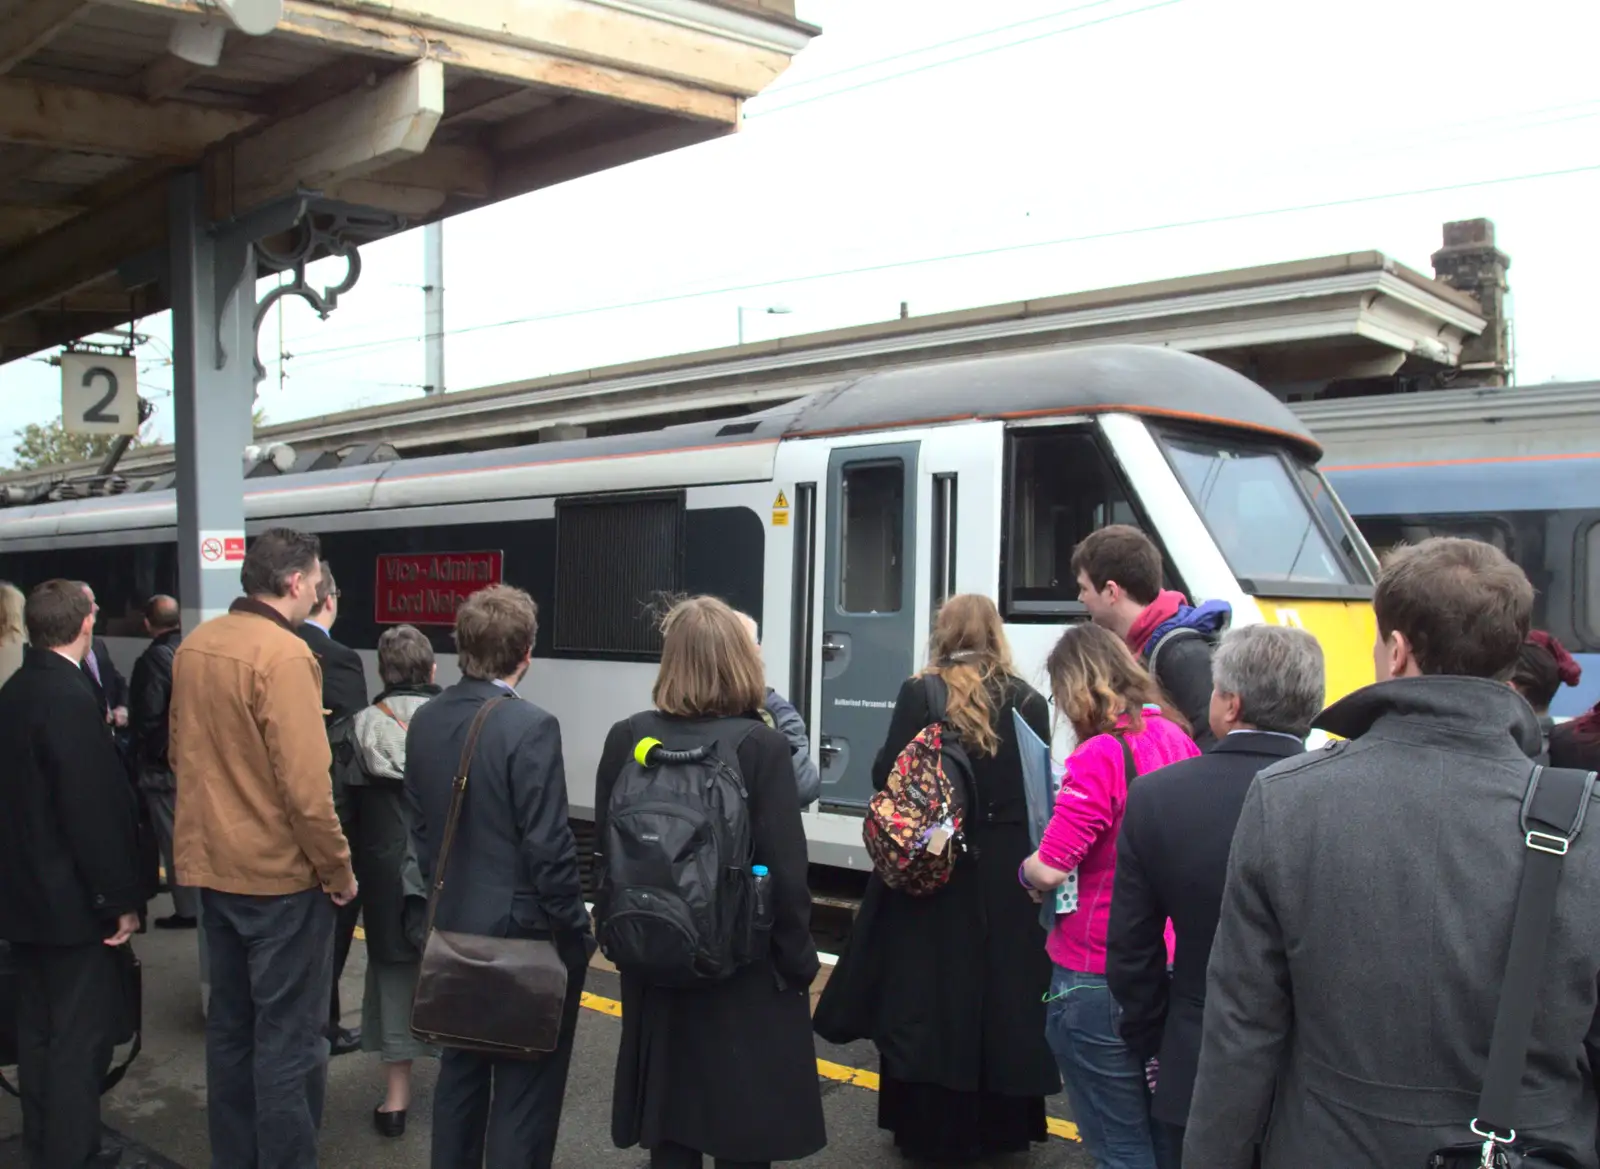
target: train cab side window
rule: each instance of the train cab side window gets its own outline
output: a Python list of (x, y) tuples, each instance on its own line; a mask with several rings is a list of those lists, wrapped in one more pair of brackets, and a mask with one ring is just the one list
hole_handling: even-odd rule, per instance
[(675, 495), (557, 502), (555, 591), (552, 626), (552, 647), (554, 654), (652, 659), (659, 656), (661, 640), (656, 617), (659, 602), (683, 590), (685, 529), (683, 496)]
[(840, 492), (841, 507), (839, 605), (845, 612), (858, 614), (899, 612), (902, 596), (905, 465), (896, 461), (846, 465), (842, 470)]
[(1073, 613), (1080, 610), (1077, 585), (1070, 567), (1072, 552), (1082, 538), (1111, 523), (1143, 526), (1122, 483), (1091, 432), (1078, 428), (1071, 430), (1038, 431), (1020, 430), (1011, 432), (1010, 480), (1006, 513), (1005, 611), (1008, 617)]

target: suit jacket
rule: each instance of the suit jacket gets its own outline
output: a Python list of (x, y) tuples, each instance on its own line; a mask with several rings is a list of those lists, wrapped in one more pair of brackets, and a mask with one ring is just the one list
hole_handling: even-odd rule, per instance
[[(1223, 894), (1229, 852), (1244, 798), (1259, 771), (1305, 750), (1302, 741), (1284, 735), (1247, 732), (1227, 736), (1208, 753), (1170, 765), (1138, 778), (1130, 789), (1118, 841), (1114, 892), (1107, 938), (1107, 979), (1114, 999), (1122, 1010), (1121, 1035), (1142, 1061), (1159, 1055), (1160, 1069), (1152, 1111), (1156, 1118), (1179, 1127), (1186, 1124), (1200, 1046), (1207, 970)], [(1164, 927), (1169, 918), (1174, 924), (1177, 946), (1172, 971), (1168, 972)]]
[(323, 682), (323, 708), (331, 712), (325, 719), (330, 722), (353, 716), (368, 705), (367, 687), (364, 666), (358, 653), (334, 639), (318, 626), (306, 622), (297, 627), (296, 632), (311, 649), (321, 667)]
[[(569, 821), (560, 727), (555, 717), (532, 703), (515, 698), (492, 711), (483, 727), (471, 765), (464, 805), (435, 919), (438, 929), (497, 937), (530, 937), (562, 930), (589, 930), (589, 917), (583, 898), (576, 843)], [(454, 781), (469, 726), (484, 702), (508, 692), (493, 682), (465, 678), (419, 709), (410, 724), (406, 739), (405, 785), (414, 818), (412, 829), (419, 865), (431, 887)]]
[(100, 680), (96, 682), (86, 659), (80, 668), (100, 702), (103, 712), (129, 706), (129, 685), (118, 669), (103, 638), (95, 637), (92, 642), (92, 649), (100, 675)]
[(171, 696), (173, 660), (183, 633), (175, 630), (156, 637), (135, 662), (130, 686), (129, 725), (137, 762), (141, 768), (168, 770), (169, 712)]
[[(1533, 711), (1508, 685), (1484, 679), (1442, 676), (1389, 680), (1348, 695), (1319, 716), (1318, 727), (1347, 739), (1265, 770), (1248, 792), (1236, 831), (1209, 972), (1202, 1045), (1183, 1162), (1209, 1169), (1245, 1169), (1264, 1120), (1263, 1169), (1315, 1166), (1419, 1166), (1439, 1146), (1466, 1140), (1481, 1088), (1527, 848), (1518, 821), (1541, 735)], [(1594, 1169), (1597, 1108), (1593, 1072), (1600, 1027), (1600, 821), (1592, 804), (1586, 827), (1565, 856), (1515, 1125), (1523, 1139), (1551, 1143)]]
[(8, 762), (0, 772), (0, 938), (13, 942), (63, 946), (96, 944), (112, 933), (117, 915), (137, 911), (143, 904), (138, 854), (136, 797), (127, 779), (94, 689), (75, 665), (53, 652), (28, 650), (23, 666), (0, 690), (0, 757)]

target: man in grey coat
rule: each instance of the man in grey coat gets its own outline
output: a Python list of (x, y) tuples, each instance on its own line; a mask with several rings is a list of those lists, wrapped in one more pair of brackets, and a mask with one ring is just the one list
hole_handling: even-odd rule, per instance
[[(1346, 1166), (1422, 1169), (1433, 1149), (1468, 1140), (1496, 1011), (1525, 849), (1518, 819), (1541, 734), (1532, 708), (1505, 682), (1530, 624), (1533, 591), (1522, 571), (1490, 544), (1436, 538), (1402, 550), (1387, 565), (1375, 591), (1377, 683), (1324, 710), (1316, 725), (1348, 740), (1266, 769), (1250, 788), (1234, 839), (1221, 918), (1210, 962), (1201, 1054), (1184, 1150), (1184, 1169), (1249, 1169), (1258, 1143), (1263, 1169)], [(1600, 951), (1600, 831), (1580, 835), (1564, 862), (1544, 984), (1533, 1027), (1518, 1132), (1567, 1149), (1583, 1165), (1594, 1167), (1597, 1105), (1594, 1083)]]

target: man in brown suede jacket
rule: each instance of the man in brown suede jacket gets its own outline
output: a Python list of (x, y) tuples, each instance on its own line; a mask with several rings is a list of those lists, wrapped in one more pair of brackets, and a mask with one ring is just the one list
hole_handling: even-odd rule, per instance
[(323, 722), (321, 672), (308, 646), (293, 632), (315, 605), (321, 550), (316, 536), (275, 528), (254, 540), (240, 574), (245, 595), (227, 613), (200, 626), (181, 644), (174, 658), (170, 721), (170, 758), (177, 782), (174, 854), (180, 883), (200, 889), (211, 984), (207, 1029), (208, 1120), (215, 1164), (234, 1163), (268, 1169), (314, 1168), (328, 1053), (325, 1032), (332, 972), (335, 908), (357, 895), (350, 852), (335, 813), (329, 776), (331, 757)]

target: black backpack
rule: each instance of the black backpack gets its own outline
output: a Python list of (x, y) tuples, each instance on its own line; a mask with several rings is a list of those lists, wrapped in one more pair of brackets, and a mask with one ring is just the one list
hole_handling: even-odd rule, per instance
[(646, 712), (628, 721), (635, 750), (616, 780), (607, 807), (602, 850), (600, 947), (610, 962), (657, 985), (688, 986), (723, 980), (765, 951), (765, 939), (757, 936), (752, 889), (753, 848), (747, 789), (736, 758), (740, 743), (761, 724), (735, 718), (685, 725)]

